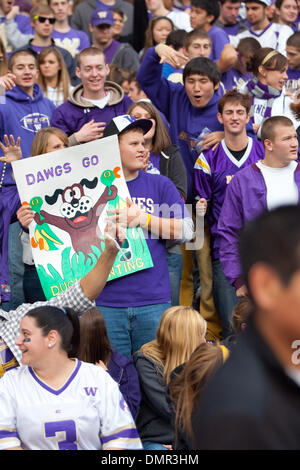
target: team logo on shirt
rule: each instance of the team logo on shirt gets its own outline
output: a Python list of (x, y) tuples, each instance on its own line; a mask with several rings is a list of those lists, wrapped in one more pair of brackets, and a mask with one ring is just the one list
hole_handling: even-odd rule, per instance
[(41, 114), (36, 112), (36, 113), (29, 114), (25, 116), (20, 120), (22, 127), (22, 128), (34, 133), (38, 132), (41, 128), (48, 127), (50, 126), (50, 121), (48, 116), (44, 114)]
[(124, 412), (128, 412), (129, 413), (130, 411), (128, 406), (124, 398), (122, 396), (120, 403), (120, 407)]
[(98, 389), (98, 387), (84, 387), (85, 392), (87, 396), (93, 396), (93, 398), (96, 394)]

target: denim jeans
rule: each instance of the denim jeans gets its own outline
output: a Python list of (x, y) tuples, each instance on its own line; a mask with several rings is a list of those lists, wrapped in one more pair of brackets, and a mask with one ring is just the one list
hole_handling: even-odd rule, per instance
[(46, 300), (36, 269), (32, 267), (33, 268), (29, 268), (25, 267), (23, 282), (24, 294), (26, 303), (34, 303), (38, 301), (44, 301)]
[(23, 250), (20, 238), (20, 234), (21, 228), (19, 222), (15, 222), (10, 225), (9, 233), (8, 248), (9, 274), (11, 294), (10, 299), (10, 303), (11, 309), (15, 309), (25, 301), (23, 288), (23, 284), (24, 266), (22, 257), (23, 253)]
[(157, 330), (161, 317), (165, 310), (171, 306), (169, 302), (167, 303), (156, 304), (134, 307), (110, 307), (96, 305), (101, 312), (104, 318), (110, 342), (113, 348), (117, 350), (119, 353), (129, 357), (141, 348), (143, 344), (155, 339)]
[(181, 253), (177, 253), (167, 252), (167, 261), (169, 273), (170, 282), (171, 296), (171, 305), (174, 306), (180, 305), (179, 304), (180, 287), (182, 272), (182, 257)]
[(239, 300), (236, 295), (234, 287), (229, 284), (223, 272), (222, 266), (220, 260), (213, 260), (213, 291), (214, 301), (222, 324), (223, 334), (224, 338), (232, 334), (232, 312)]
[(150, 441), (143, 441), (142, 443), (144, 450), (167, 450), (162, 444)]

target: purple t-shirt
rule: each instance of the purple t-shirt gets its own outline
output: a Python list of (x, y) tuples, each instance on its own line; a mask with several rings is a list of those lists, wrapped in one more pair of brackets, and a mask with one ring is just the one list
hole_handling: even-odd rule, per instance
[(234, 175), (243, 168), (265, 157), (264, 152), (263, 145), (257, 140), (249, 138), (247, 148), (244, 154), (240, 160), (235, 159), (223, 140), (214, 151), (212, 149), (206, 150), (199, 155), (194, 168), (194, 184), (197, 195), (210, 201), (210, 210), (208, 214), (208, 221), (212, 237), (212, 255), (213, 259), (219, 259), (219, 241), (217, 235), (217, 229), (218, 221), (225, 196), (227, 187)]
[(90, 47), (90, 41), (88, 35), (83, 31), (77, 30), (71, 27), (68, 32), (64, 33), (54, 30), (51, 37), (54, 39), (56, 45), (65, 49), (71, 54), (73, 58), (77, 56), (81, 50), (86, 49), (84, 48)]
[(228, 90), (232, 90), (234, 88), (238, 88), (238, 89), (245, 85), (247, 81), (251, 79), (254, 75), (251, 73), (244, 73), (244, 74), (232, 67), (226, 72), (222, 74), (222, 77), (221, 82), (223, 85), (226, 91)]
[(218, 27), (213, 25), (208, 32), (209, 35), (211, 39), (212, 45), (212, 51), (210, 57), (211, 60), (216, 61), (220, 58), (221, 53), (225, 45), (230, 42), (227, 33), (222, 29)]
[[(96, 300), (97, 305), (116, 307), (128, 307), (158, 304), (170, 301), (170, 291), (168, 267), (167, 263), (165, 241), (157, 236), (154, 238), (145, 230), (146, 241), (152, 257), (153, 267), (136, 272), (108, 282), (100, 295)], [(181, 218), (184, 210), (184, 204), (180, 195), (173, 183), (168, 178), (161, 175), (153, 175), (140, 170), (138, 177), (133, 180), (127, 182), (129, 192), (134, 203), (152, 215), (159, 215), (157, 211), (157, 205), (165, 204), (177, 209), (175, 215), (176, 218)]]
[(160, 155), (156, 154), (154, 154), (151, 150), (149, 157), (149, 164), (147, 170), (148, 173), (156, 174), (160, 174)]
[(109, 64), (110, 64), (115, 54), (119, 48), (121, 44), (121, 43), (115, 40), (112, 40), (111, 44), (105, 49), (104, 48), (103, 52), (106, 58), (106, 62)]

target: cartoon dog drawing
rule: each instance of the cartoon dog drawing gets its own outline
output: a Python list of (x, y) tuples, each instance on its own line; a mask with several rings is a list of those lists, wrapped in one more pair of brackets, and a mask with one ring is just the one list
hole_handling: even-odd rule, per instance
[[(113, 185), (106, 186), (96, 203), (93, 206), (93, 200), (89, 196), (85, 195), (84, 188), (94, 189), (97, 185), (99, 180), (96, 176), (92, 181), (85, 178), (81, 181), (63, 189), (56, 189), (52, 196), (45, 195), (45, 201), (50, 205), (54, 205), (61, 195), (62, 202), (60, 209), (61, 216), (54, 215), (42, 210), (38, 213), (36, 213), (34, 219), (36, 223), (40, 225), (46, 223), (53, 225), (69, 233), (73, 247), (76, 252), (83, 252), (86, 256), (92, 252), (91, 247), (93, 245), (101, 249), (101, 240), (99, 236), (97, 227), (99, 218), (104, 209), (107, 202), (116, 198), (118, 191), (117, 187)], [(121, 168), (117, 167), (113, 171), (114, 177), (119, 178), (118, 172)]]

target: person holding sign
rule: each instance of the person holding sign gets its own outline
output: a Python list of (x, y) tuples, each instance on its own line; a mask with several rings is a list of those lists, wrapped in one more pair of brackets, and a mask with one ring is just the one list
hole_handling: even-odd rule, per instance
[[(123, 231), (119, 224), (107, 224), (106, 228), (105, 247), (104, 251), (94, 267), (88, 274), (79, 281), (75, 282), (69, 289), (48, 301), (40, 301), (33, 304), (22, 304), (14, 311), (6, 312), (0, 308), (0, 378), (5, 372), (5, 371), (18, 366), (21, 362), (22, 355), (20, 349), (16, 346), (15, 341), (18, 334), (21, 320), (27, 312), (33, 308), (47, 306), (54, 306), (59, 308), (66, 307), (72, 308), (79, 315), (80, 315), (94, 306), (93, 300), (98, 297), (102, 290), (108, 277), (114, 262), (118, 249), (116, 242), (121, 245), (124, 239)], [(24, 205), (18, 211), (18, 217), (22, 226), (28, 226), (32, 220), (34, 215), (28, 205)]]
[[(145, 141), (144, 136), (150, 129), (152, 125), (151, 119), (136, 119), (132, 116), (124, 115), (113, 118), (104, 131), (104, 137), (112, 135), (118, 135), (120, 152), (123, 172), (131, 198), (124, 209), (117, 208), (110, 211), (106, 219), (132, 227), (143, 227), (146, 241), (152, 257), (153, 267), (132, 273), (114, 280), (110, 281), (96, 301), (96, 304), (103, 314), (112, 346), (121, 354), (129, 356), (136, 351), (145, 343), (154, 339), (159, 322), (163, 313), (170, 305), (170, 290), (168, 269), (166, 253), (166, 240), (189, 241), (193, 238), (193, 224), (190, 214), (186, 211), (180, 194), (169, 178), (161, 175), (147, 173), (143, 170), (145, 165)], [(130, 262), (125, 260), (114, 269), (126, 269)]]

